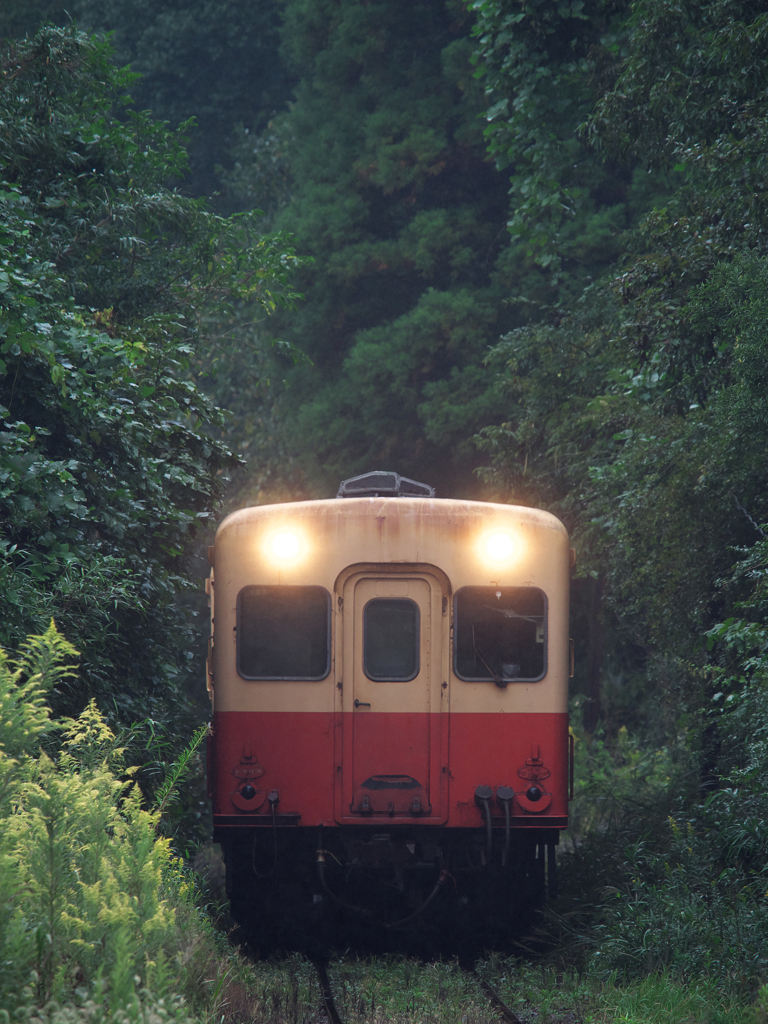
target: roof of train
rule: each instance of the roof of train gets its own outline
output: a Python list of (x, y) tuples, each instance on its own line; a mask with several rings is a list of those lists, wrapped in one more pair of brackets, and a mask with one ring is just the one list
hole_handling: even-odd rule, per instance
[(526, 525), (566, 532), (564, 525), (551, 513), (526, 506), (456, 499), (401, 497), (362, 497), (358, 498), (339, 498), (259, 505), (240, 509), (230, 514), (219, 526), (219, 532), (235, 527), (240, 528), (266, 519), (283, 518), (301, 518), (332, 519), (337, 517), (354, 518), (379, 518), (383, 516), (426, 518), (438, 520), (483, 519), (502, 519)]

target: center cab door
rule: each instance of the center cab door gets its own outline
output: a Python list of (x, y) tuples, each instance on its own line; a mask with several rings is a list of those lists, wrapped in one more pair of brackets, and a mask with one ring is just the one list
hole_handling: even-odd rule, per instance
[(341, 613), (340, 648), (337, 652), (337, 677), (341, 678), (342, 733), (341, 750), (337, 752), (335, 819), (343, 823), (444, 823), (448, 812), (448, 685), (450, 604), (447, 583), (439, 578), (438, 571), (394, 571), (391, 565), (347, 575), (337, 586), (337, 600)]

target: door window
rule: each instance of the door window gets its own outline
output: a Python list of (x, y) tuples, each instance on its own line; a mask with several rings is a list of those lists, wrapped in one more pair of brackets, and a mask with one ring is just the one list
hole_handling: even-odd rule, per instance
[(413, 600), (394, 598), (375, 598), (366, 603), (363, 613), (363, 666), (366, 677), (374, 681), (410, 681), (419, 674), (419, 628), (420, 624), (419, 607)]

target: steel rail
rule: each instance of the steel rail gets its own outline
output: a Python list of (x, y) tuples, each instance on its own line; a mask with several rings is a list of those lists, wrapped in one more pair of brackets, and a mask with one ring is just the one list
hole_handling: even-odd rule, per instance
[(490, 985), (481, 978), (473, 968), (472, 972), (483, 990), (493, 1004), (510, 1024), (524, 1024), (521, 1019), (501, 998)]
[(485, 994), (494, 1006), (510, 1024), (524, 1024), (521, 1018), (511, 1009), (491, 986), (480, 976), (473, 963), (469, 963), (465, 960), (460, 960), (459, 965), (464, 972), (472, 976), (479, 985)]
[[(323, 1004), (329, 1024), (344, 1024), (336, 1007), (325, 962), (319, 959), (312, 958), (312, 963), (318, 976)], [(510, 1024), (524, 1024), (520, 1017), (510, 1008), (498, 994), (478, 973), (473, 966), (463, 968), (466, 972), (472, 975), (492, 1004)]]
[(323, 1004), (328, 1020), (329, 1024), (344, 1024), (336, 1008), (325, 962), (318, 959), (312, 959), (312, 963), (318, 976)]

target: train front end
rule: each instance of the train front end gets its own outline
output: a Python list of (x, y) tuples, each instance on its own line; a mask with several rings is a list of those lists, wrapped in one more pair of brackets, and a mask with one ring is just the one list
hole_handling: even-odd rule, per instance
[(214, 711), (208, 766), (215, 839), (223, 845), (232, 913), (251, 934), (300, 933), (330, 915), (379, 923), (383, 929), (445, 914), (454, 922), (471, 914), (503, 923), (543, 899), (546, 872), (554, 886), (554, 846), (568, 822), (569, 752), (567, 697), (570, 658), (568, 632), (569, 541), (563, 525), (548, 513), (518, 506), (433, 498), (424, 486), (381, 472), (347, 482), (348, 497), (241, 509), (222, 522), (216, 537), (208, 589), (213, 611), (207, 683)]

